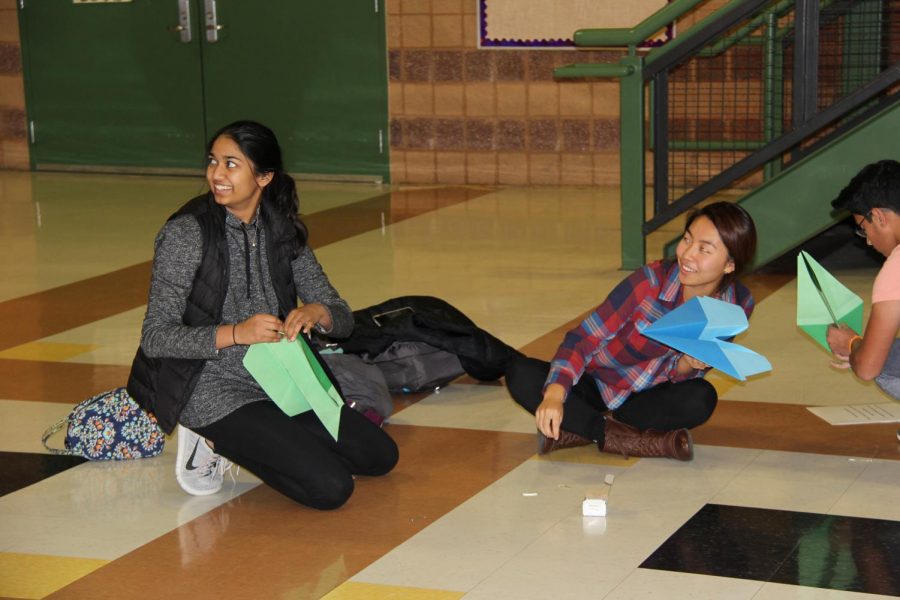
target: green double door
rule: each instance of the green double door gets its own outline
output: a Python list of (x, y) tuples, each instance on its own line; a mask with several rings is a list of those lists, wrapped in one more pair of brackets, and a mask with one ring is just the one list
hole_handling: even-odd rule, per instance
[(167, 172), (203, 168), (206, 138), (221, 126), (237, 119), (255, 119), (273, 128), (281, 143), (289, 172), (388, 179), (387, 130), (387, 76), (384, 16), (378, 1), (342, 0), (25, 0), (19, 6), (32, 162), (35, 168), (102, 169)]

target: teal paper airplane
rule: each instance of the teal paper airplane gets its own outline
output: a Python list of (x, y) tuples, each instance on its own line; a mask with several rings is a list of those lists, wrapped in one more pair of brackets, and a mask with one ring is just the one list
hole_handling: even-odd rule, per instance
[(828, 326), (834, 324), (845, 323), (859, 334), (862, 330), (863, 314), (863, 301), (828, 272), (805, 251), (801, 251), (797, 258), (797, 325), (830, 353), (826, 337)]
[(709, 297), (695, 297), (644, 328), (642, 334), (672, 348), (695, 358), (741, 381), (750, 376), (771, 370), (771, 365), (765, 357), (742, 346), (724, 340), (744, 331), (749, 327), (744, 311), (740, 306)]

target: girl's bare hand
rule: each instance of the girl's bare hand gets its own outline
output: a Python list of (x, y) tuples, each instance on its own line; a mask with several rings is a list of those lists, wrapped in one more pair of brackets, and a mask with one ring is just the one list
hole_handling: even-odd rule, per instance
[(298, 333), (302, 332), (308, 335), (313, 328), (318, 324), (320, 324), (327, 329), (330, 328), (330, 315), (327, 309), (321, 304), (315, 303), (311, 303), (292, 310), (286, 319), (284, 325), (284, 331), (285, 335), (289, 340), (294, 341)]
[(234, 343), (242, 345), (247, 345), (265, 342), (275, 342), (280, 340), (283, 334), (284, 329), (284, 325), (281, 320), (272, 315), (260, 313), (252, 316), (246, 320), (235, 325), (234, 334)]

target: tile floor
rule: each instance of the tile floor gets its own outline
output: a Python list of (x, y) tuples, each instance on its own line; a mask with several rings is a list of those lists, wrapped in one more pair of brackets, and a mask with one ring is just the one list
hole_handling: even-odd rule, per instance
[[(389, 477), (361, 480), (347, 506), (325, 514), (294, 505), (244, 472), (220, 494), (202, 499), (184, 495), (173, 478), (175, 439), (158, 458), (119, 463), (91, 463), (51, 456), (41, 447), (41, 432), (86, 396), (124, 384), (135, 348), (145, 304), (153, 237), (167, 215), (203, 187), (197, 179), (0, 172), (0, 323), (0, 598), (137, 598), (152, 593), (169, 598), (492, 599), (516, 598), (826, 599), (900, 596), (900, 452), (893, 425), (829, 427), (804, 406), (887, 402), (877, 389), (828, 367), (828, 357), (794, 327), (794, 281), (783, 275), (753, 275), (747, 279), (759, 302), (750, 330), (737, 341), (769, 357), (775, 369), (744, 384), (711, 373), (722, 400), (712, 421), (695, 431), (696, 457), (691, 463), (601, 455), (589, 446), (536, 457), (533, 420), (514, 405), (500, 383), (479, 384), (464, 377), (435, 393), (398, 397), (388, 430), (401, 447), (401, 463)], [(403, 187), (302, 182), (301, 205), (318, 258), (341, 293), (355, 309), (408, 293), (445, 298), (489, 332), (529, 354), (549, 359), (566, 328), (592, 307), (620, 280), (617, 190), (600, 188)], [(607, 517), (582, 518), (581, 499), (608, 474), (616, 475)], [(877, 265), (835, 273), (866, 300)]]

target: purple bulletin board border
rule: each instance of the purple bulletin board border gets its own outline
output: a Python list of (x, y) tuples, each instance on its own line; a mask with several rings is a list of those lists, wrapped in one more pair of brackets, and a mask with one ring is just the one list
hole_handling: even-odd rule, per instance
[[(480, 47), (507, 48), (574, 48), (576, 43), (571, 39), (494, 39), (489, 37), (487, 26), (488, 0), (478, 0), (478, 11), (480, 42)], [(647, 48), (659, 47), (674, 37), (674, 30), (671, 24), (666, 28), (665, 40), (654, 40), (641, 43), (638, 47)]]

